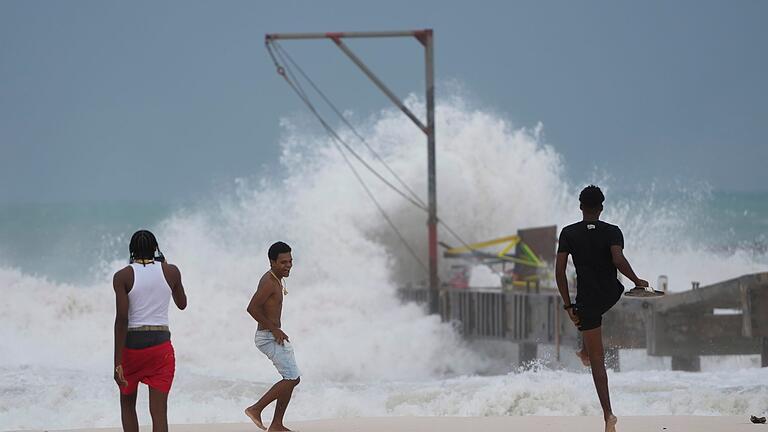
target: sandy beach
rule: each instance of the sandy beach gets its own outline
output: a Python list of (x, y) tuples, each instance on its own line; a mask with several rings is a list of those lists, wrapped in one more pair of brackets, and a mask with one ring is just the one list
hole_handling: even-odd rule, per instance
[[(403, 432), (431, 431), (450, 432), (480, 431), (487, 432), (529, 431), (534, 432), (585, 431), (602, 431), (602, 419), (594, 416), (527, 416), (525, 417), (403, 417), (351, 418), (288, 422), (288, 426), (299, 432), (355, 432), (359, 431), (380, 432), (398, 431)], [(619, 417), (618, 432), (645, 432), (652, 431), (681, 432), (685, 431), (708, 432), (723, 432), (754, 431), (764, 427), (768, 431), (768, 425), (755, 425), (750, 423), (748, 416), (641, 416)], [(169, 429), (176, 432), (254, 432), (260, 430), (252, 424), (246, 423), (225, 423), (219, 424), (173, 425)], [(69, 429), (68, 432), (119, 432), (121, 428), (104, 428), (102, 429)], [(142, 426), (141, 431), (150, 431), (152, 427)]]

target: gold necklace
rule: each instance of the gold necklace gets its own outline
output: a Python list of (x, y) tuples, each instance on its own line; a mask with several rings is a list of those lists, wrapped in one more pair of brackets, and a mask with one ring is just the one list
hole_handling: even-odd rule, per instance
[(283, 293), (283, 295), (288, 295), (288, 291), (282, 279), (278, 278), (271, 270), (269, 272), (279, 283), (282, 289)]
[(152, 259), (135, 259), (134, 262), (137, 263), (145, 265), (148, 264), (154, 263), (154, 260)]

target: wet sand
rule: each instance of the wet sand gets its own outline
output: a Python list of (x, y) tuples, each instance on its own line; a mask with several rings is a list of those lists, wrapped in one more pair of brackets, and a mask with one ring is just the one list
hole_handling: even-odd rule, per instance
[[(359, 431), (374, 432), (424, 432), (428, 431), (443, 432), (504, 432), (515, 431), (520, 432), (603, 431), (602, 418), (581, 416), (527, 416), (525, 417), (393, 417), (371, 418), (349, 418), (286, 422), (287, 426), (299, 432), (355, 432)], [(641, 416), (619, 417), (617, 432), (647, 432), (651, 431), (668, 432), (722, 432), (755, 431), (759, 428), (768, 431), (768, 425), (755, 425), (750, 423), (748, 414), (743, 416)], [(252, 423), (237, 423), (182, 425), (170, 425), (170, 432), (256, 432), (260, 430)], [(92, 428), (90, 429), (71, 429), (67, 432), (120, 432), (121, 428)], [(142, 426), (141, 432), (150, 432), (152, 427)]]

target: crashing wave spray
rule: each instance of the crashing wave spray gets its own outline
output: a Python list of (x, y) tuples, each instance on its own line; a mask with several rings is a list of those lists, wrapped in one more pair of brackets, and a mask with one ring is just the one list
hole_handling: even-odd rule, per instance
[[(461, 378), (485, 369), (485, 359), (468, 349), (452, 327), (414, 305), (402, 305), (395, 296), (398, 283), (426, 278), (424, 272), (401, 247), (351, 174), (331, 142), (285, 122), (280, 178), (238, 181), (236, 188), (191, 210), (179, 210), (154, 229), (170, 262), (180, 265), (189, 297), (189, 309), (170, 313), (178, 365), (177, 408), (171, 411), (171, 421), (239, 420), (240, 406), (262, 390), (253, 384), (266, 385), (275, 379), (274, 371), (251, 344), (256, 325), (244, 310), (260, 276), (267, 267), (266, 248), (278, 239), (293, 246), (295, 263), (284, 310), (285, 330), (295, 344), (298, 362), (305, 376), (295, 402), (305, 415), (464, 414), (544, 413), (501, 405), (489, 411), (460, 404), (484, 377)], [(113, 303), (109, 274), (87, 287), (64, 284), (5, 268), (0, 270), (0, 335), (2, 403), (0, 420), (11, 427), (68, 427), (118, 424), (116, 397), (111, 379)], [(567, 181), (563, 162), (555, 149), (542, 141), (541, 126), (517, 129), (498, 116), (466, 105), (458, 96), (441, 101), (437, 111), (438, 210), (441, 217), (469, 242), (511, 233), (522, 227), (569, 223), (578, 219), (577, 187)], [(740, 251), (724, 255), (699, 248), (695, 240), (679, 235), (686, 203), (672, 209), (660, 207), (646, 199), (615, 202), (608, 186), (605, 219), (624, 228), (628, 254), (639, 275), (651, 279), (665, 272), (676, 290), (675, 281), (698, 280), (705, 283), (764, 269), (766, 260)], [(391, 109), (362, 122), (368, 141), (415, 191), (426, 191), (426, 154), (421, 133)], [(418, 253), (426, 257), (426, 216), (366, 175), (369, 185)], [(569, 405), (546, 413), (581, 413), (589, 411), (581, 405)], [(696, 412), (698, 402), (674, 407), (674, 413)], [(521, 389), (517, 399), (542, 396), (533, 389)], [(49, 412), (69, 412), (51, 425)], [(533, 382), (548, 379), (546, 374), (525, 378)], [(410, 98), (406, 103), (418, 106), (419, 100)], [(535, 387), (554, 390), (555, 384)], [(125, 264), (114, 261), (112, 271)], [(453, 241), (444, 231), (441, 238)]]

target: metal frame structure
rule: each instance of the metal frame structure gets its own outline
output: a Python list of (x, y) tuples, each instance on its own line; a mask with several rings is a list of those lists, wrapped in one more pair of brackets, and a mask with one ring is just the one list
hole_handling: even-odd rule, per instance
[[(488, 265), (510, 262), (523, 265), (540, 268), (546, 267), (546, 265), (526, 243), (522, 241), (520, 237), (515, 235), (474, 243), (461, 247), (456, 247), (448, 248), (444, 253), (444, 258), (461, 258), (478, 260)], [(497, 253), (484, 252), (479, 249), (506, 244), (502, 250)], [(522, 258), (508, 252), (519, 245), (520, 246)]]
[[(428, 164), (428, 214), (429, 282), (429, 312), (435, 314), (439, 313), (438, 246), (437, 223), (436, 174), (434, 104), (434, 56), (433, 29), (408, 31), (356, 32), (302, 33), (280, 33), (266, 34), (265, 39), (266, 44), (273, 40), (294, 40), (331, 39), (369, 79), (427, 136)], [(424, 47), (426, 86), (426, 125), (404, 105), (402, 101), (384, 84), (342, 40), (346, 38), (387, 38), (390, 37), (415, 37)]]

